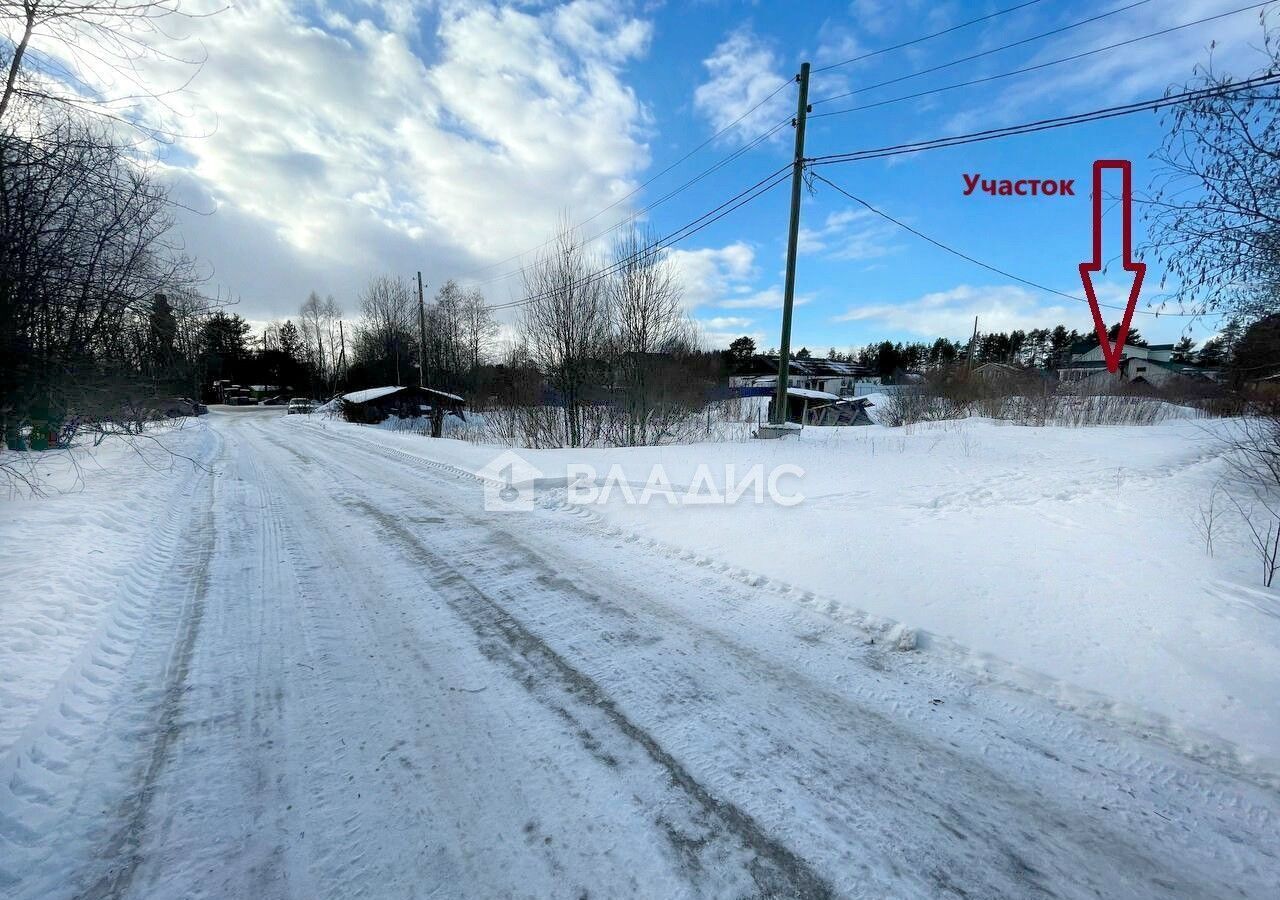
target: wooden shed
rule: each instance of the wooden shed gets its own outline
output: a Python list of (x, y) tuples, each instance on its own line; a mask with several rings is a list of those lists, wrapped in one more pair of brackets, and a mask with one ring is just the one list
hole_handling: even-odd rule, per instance
[(433, 436), (439, 436), (445, 415), (454, 415), (464, 420), (465, 399), (457, 395), (433, 389), (414, 386), (387, 386), (352, 392), (341, 396), (343, 416), (349, 420), (369, 424), (376, 424), (392, 416), (404, 419), (428, 417), (433, 421)]
[[(843, 397), (827, 392), (802, 388), (788, 388), (786, 421), (809, 425), (873, 425), (866, 408), (874, 405), (866, 398), (855, 398)], [(771, 421), (774, 401), (770, 400), (769, 408)]]

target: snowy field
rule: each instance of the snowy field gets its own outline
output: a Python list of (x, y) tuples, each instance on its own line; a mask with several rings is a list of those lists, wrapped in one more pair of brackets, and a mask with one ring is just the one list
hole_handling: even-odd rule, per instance
[[(1223, 511), (1210, 558), (1192, 519), (1223, 475), (1219, 422), (1176, 420), (1145, 428), (1029, 429), (976, 420), (905, 429), (809, 429), (796, 440), (617, 450), (523, 452), (539, 472), (531, 511), (485, 510), (487, 467), (503, 450), (265, 410), (222, 410), (159, 439), (185, 459), (116, 444), (45, 457), (48, 497), (0, 500), (0, 895), (11, 897), (937, 897), (1277, 897), (1280, 889), (1280, 592), (1262, 588), (1241, 524)], [(797, 504), (628, 504), (617, 480), (605, 503), (579, 503), (616, 465), (635, 496), (660, 463), (678, 495), (705, 469), (794, 466), (784, 485)], [(599, 480), (568, 487), (569, 465), (594, 467)]]
[[(884, 618), (914, 629), (923, 645), (973, 667), (1051, 695), (1064, 704), (1157, 729), (1188, 749), (1217, 747), (1280, 777), (1280, 591), (1261, 587), (1260, 565), (1243, 522), (1219, 490), (1212, 558), (1195, 520), (1223, 480), (1222, 441), (1235, 424), (1224, 420), (1180, 418), (1148, 427), (1028, 428), (980, 418), (898, 428), (809, 428), (796, 440), (614, 450), (519, 451), (552, 482), (576, 464), (594, 468), (601, 496), (574, 506), (580, 514), (677, 554), (687, 553), (790, 588), (833, 616), (852, 623)], [(617, 484), (603, 497), (610, 470), (619, 465), (637, 501), (655, 463), (662, 466), (679, 498), (692, 483), (701, 464), (722, 488), (727, 465), (741, 474), (755, 464), (799, 466), (805, 474), (782, 483), (804, 497), (795, 507), (753, 503), (686, 505), (653, 492), (647, 504), (632, 503)], [(390, 433), (329, 420), (323, 424), (476, 473), (503, 450)], [(562, 505), (567, 491), (543, 488), (539, 493), (545, 506)]]

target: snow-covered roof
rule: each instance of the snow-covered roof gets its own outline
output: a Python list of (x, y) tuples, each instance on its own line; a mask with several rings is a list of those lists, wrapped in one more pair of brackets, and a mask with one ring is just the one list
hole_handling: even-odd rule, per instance
[(354, 403), (363, 403), (378, 399), (403, 390), (419, 390), (461, 403), (465, 403), (465, 399), (457, 395), (435, 389), (397, 386), (385, 386), (387, 387), (372, 388), (353, 392), (343, 395), (344, 400)]
[(356, 403), (362, 403), (377, 399), (404, 389), (400, 386), (385, 386), (387, 387), (372, 388), (353, 392), (343, 395), (343, 399), (349, 402)]
[[(789, 373), (794, 376), (825, 377), (853, 377), (870, 374), (870, 369), (848, 361), (820, 358), (791, 356), (789, 360)], [(754, 356), (739, 374), (772, 374), (778, 371), (778, 356)]]
[(437, 395), (455, 400), (461, 403), (465, 403), (465, 399), (458, 395), (430, 388), (424, 388), (424, 390)]
[(816, 399), (836, 401), (841, 399), (838, 395), (827, 392), (803, 388), (788, 387), (787, 394), (812, 399)]

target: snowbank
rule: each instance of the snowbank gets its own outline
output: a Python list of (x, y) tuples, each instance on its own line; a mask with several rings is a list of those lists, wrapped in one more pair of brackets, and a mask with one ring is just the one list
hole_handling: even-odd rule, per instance
[[(1160, 727), (1192, 744), (1202, 732), (1236, 743), (1244, 759), (1280, 761), (1280, 592), (1259, 586), (1256, 561), (1240, 522), (1223, 515), (1210, 557), (1192, 519), (1223, 473), (1216, 433), (1224, 422), (1177, 420), (1146, 427), (1026, 428), (973, 419), (902, 428), (807, 428), (798, 439), (625, 449), (519, 451), (553, 485), (569, 464), (593, 465), (601, 479), (617, 463), (633, 485), (643, 485), (658, 462), (676, 487), (693, 483), (700, 465), (722, 473), (726, 465), (799, 466), (800, 504), (672, 505), (658, 497), (646, 506), (630, 505), (616, 489), (603, 505), (576, 508), (588, 521), (783, 583), (834, 617), (905, 622), (924, 651), (952, 653), (965, 664), (994, 671), (1070, 706)], [(506, 449), (328, 423), (327, 427), (358, 429), (365, 438), (471, 472), (479, 471)], [(543, 503), (563, 502), (563, 489)]]
[(15, 463), (40, 480), (41, 497), (24, 492), (0, 498), (0, 772), (15, 742), (55, 714), (65, 689), (83, 690), (84, 678), (97, 685), (124, 655), (122, 636), (135, 631), (158, 572), (133, 568), (149, 546), (169, 543), (180, 536), (181, 526), (165, 517), (172, 497), (190, 481), (192, 457), (203, 454), (215, 441), (204, 421), (190, 419), (181, 425), (160, 424), (141, 437), (111, 437), (95, 448), (84, 439), (73, 449), (6, 455), (0, 461)]

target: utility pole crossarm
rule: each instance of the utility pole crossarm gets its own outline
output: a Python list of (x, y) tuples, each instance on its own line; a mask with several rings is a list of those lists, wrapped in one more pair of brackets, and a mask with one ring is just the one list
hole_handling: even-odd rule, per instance
[(797, 112), (795, 120), (795, 145), (793, 165), (791, 199), (779, 358), (778, 377), (772, 420), (772, 424), (781, 425), (787, 421), (787, 404), (789, 375), (791, 324), (794, 299), (797, 254), (804, 167), (805, 131), (808, 110), (808, 94), (810, 63), (804, 62), (796, 79), (799, 85)]

